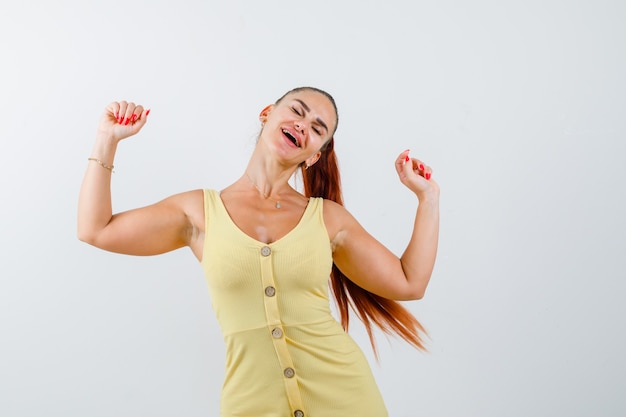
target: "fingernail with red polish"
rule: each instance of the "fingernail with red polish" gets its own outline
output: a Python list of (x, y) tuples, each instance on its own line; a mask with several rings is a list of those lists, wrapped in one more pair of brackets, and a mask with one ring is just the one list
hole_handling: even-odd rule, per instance
[(431, 173), (425, 173), (425, 177), (428, 181), (431, 177)]
[(420, 170), (424, 170), (424, 165), (423, 164), (419, 164), (419, 168)]
[(131, 118), (131, 122), (135, 122), (137, 119), (137, 115), (135, 114), (133, 114)]
[(129, 118), (125, 118), (124, 123), (124, 125), (129, 125), (127, 124), (131, 121), (130, 120)]
[(148, 116), (151, 110), (149, 108), (146, 112), (146, 116)]
[(405, 158), (405, 160), (407, 163), (410, 159), (408, 153)]

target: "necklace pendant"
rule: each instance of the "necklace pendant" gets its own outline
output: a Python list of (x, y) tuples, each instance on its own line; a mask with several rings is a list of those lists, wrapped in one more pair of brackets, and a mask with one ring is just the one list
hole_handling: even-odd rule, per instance
[(277, 201), (275, 205), (276, 208), (279, 209), (281, 208), (281, 205), (279, 201)]

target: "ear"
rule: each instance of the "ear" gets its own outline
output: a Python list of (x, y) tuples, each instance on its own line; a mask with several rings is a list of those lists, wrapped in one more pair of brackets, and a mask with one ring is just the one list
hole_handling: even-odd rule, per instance
[(275, 107), (274, 104), (271, 104), (267, 106), (260, 112), (259, 116), (259, 120), (263, 123), (265, 123), (267, 119), (268, 116), (274, 108)]
[(318, 161), (321, 156), (321, 152), (318, 151), (317, 153), (305, 160), (305, 164), (308, 168), (309, 167), (313, 165)]

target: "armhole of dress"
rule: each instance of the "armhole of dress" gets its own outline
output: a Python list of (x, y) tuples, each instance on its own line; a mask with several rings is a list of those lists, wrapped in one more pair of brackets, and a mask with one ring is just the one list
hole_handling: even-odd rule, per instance
[(207, 240), (208, 233), (209, 223), (208, 225), (209, 218), (210, 190), (206, 189), (203, 189), (203, 204), (204, 226), (204, 241), (202, 249), (202, 260), (199, 262), (202, 266), (206, 257), (206, 253), (208, 238)]
[(318, 208), (319, 212), (318, 216), (322, 227), (325, 232), (330, 244), (330, 236), (328, 230), (326, 226), (324, 215), (324, 202), (325, 202), (324, 198), (320, 197), (319, 198), (318, 202), (319, 206)]

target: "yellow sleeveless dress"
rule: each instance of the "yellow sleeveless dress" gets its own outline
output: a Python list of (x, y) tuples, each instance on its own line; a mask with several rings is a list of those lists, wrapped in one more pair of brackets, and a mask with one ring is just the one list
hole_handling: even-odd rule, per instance
[(311, 198), (299, 224), (281, 239), (269, 244), (258, 241), (247, 235), (232, 221), (216, 190), (204, 190), (205, 240), (201, 264), (208, 284), (213, 308), (221, 328), (226, 346), (226, 370), (221, 399), (221, 417), (386, 417), (387, 412), (367, 361), (360, 349), (330, 313), (328, 280), (332, 265), (331, 247), (323, 219), (323, 198)]

